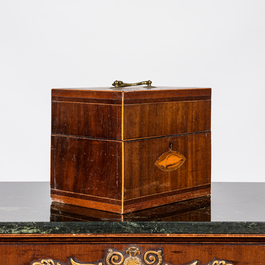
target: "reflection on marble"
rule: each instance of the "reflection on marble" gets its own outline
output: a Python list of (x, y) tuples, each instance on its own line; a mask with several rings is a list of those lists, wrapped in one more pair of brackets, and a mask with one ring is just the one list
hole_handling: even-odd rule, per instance
[[(177, 204), (173, 204), (165, 207), (168, 215), (160, 208), (139, 212), (135, 215), (129, 214), (122, 221), (189, 221), (214, 221), (234, 222), (238, 221), (243, 222), (265, 222), (265, 198), (264, 193), (265, 187), (265, 183), (212, 183), (211, 208), (206, 204), (200, 206), (193, 202), (193, 206), (188, 205), (189, 201), (184, 202)], [(51, 206), (50, 191), (50, 187), (48, 182), (22, 182), (18, 183), (10, 182), (0, 182), (0, 222), (49, 222), (54, 218), (49, 214), (52, 209), (52, 214), (56, 214), (57, 221), (62, 221), (58, 215), (59, 211), (63, 212), (58, 205), (55, 207)], [(69, 221), (100, 221), (101, 216), (91, 210), (87, 210), (87, 212), (91, 211), (91, 219), (89, 220), (89, 215), (84, 215), (84, 211), (78, 212), (78, 218), (81, 220), (74, 220), (74, 215)], [(119, 216), (116, 215), (108, 221), (121, 221)], [(69, 208), (70, 214), (73, 209)], [(104, 217), (102, 221), (107, 221)]]
[(211, 210), (211, 221), (238, 221), (245, 222), (243, 221), (264, 222), (265, 220), (265, 198), (264, 194), (265, 188), (265, 183), (212, 183)]
[(108, 212), (76, 206), (55, 202), (52, 202), (51, 207), (51, 222), (65, 222), (88, 221), (131, 221), (135, 222), (140, 221), (173, 221), (178, 222), (182, 221), (189, 222), (202, 222), (211, 221), (210, 196), (204, 196), (204, 197), (193, 199), (171, 204), (166, 205), (145, 210), (134, 212), (122, 215), (120, 214)]
[(50, 218), (50, 206), (51, 202), (50, 195), (50, 186), (49, 182), (0, 182), (0, 222), (36, 222), (41, 221), (48, 222)]

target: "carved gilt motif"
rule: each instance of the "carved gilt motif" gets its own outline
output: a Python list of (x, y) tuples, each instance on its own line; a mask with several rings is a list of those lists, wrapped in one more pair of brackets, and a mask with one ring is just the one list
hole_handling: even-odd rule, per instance
[(35, 262), (31, 265), (62, 265), (60, 263), (56, 263), (52, 260), (50, 259), (48, 260), (41, 260), (41, 262)]
[[(104, 261), (95, 263), (81, 263), (74, 261), (71, 257), (70, 262), (71, 265), (109, 265), (170, 265), (166, 263), (163, 264), (162, 250), (155, 251), (153, 250), (146, 251), (143, 255), (143, 258), (139, 257), (141, 254), (139, 248), (133, 246), (128, 248), (125, 255), (120, 252), (116, 251), (112, 249), (109, 249)], [(52, 259), (44, 259), (39, 262), (35, 262), (31, 265), (62, 265), (64, 264), (54, 262)], [(213, 259), (213, 260), (205, 265), (233, 265), (232, 263), (222, 260)], [(196, 260), (188, 263), (182, 265), (199, 265), (201, 261)]]

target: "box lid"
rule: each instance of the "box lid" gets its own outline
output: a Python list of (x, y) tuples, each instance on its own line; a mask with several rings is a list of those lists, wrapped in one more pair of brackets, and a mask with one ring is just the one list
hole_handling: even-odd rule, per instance
[(158, 87), (150, 86), (152, 87), (144, 86), (138, 86), (136, 87), (123, 87), (119, 88), (113, 87), (102, 87), (80, 88), (72, 88), (52, 89), (52, 96), (54, 99), (59, 98), (66, 101), (68, 97), (69, 98), (76, 98), (80, 100), (85, 99), (99, 99), (103, 101), (107, 100), (118, 101), (112, 103), (120, 103), (121, 100), (124, 99), (124, 103), (141, 102), (145, 102), (150, 101), (154, 102), (159, 101), (187, 100), (202, 99), (210, 99), (211, 95), (211, 88), (198, 88), (178, 87), (156, 86)]
[(53, 109), (52, 134), (59, 134), (81, 136), (95, 138), (99, 138), (123, 140), (129, 140), (148, 137), (171, 136), (180, 134), (209, 131), (210, 130), (211, 96), (211, 88), (195, 88), (175, 87), (157, 86), (159, 87), (138, 86), (136, 87), (127, 87), (117, 88), (113, 87), (81, 88), (52, 89), (52, 99)]

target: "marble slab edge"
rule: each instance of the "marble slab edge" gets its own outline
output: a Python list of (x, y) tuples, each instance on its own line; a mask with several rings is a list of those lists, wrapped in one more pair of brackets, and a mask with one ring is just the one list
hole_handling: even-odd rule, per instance
[(0, 234), (74, 234), (124, 234), (122, 233), (131, 234), (144, 234), (148, 233), (157, 234), (265, 234), (265, 222), (188, 222), (190, 223), (184, 222), (56, 222), (52, 223), (46, 222), (4, 222), (0, 224)]

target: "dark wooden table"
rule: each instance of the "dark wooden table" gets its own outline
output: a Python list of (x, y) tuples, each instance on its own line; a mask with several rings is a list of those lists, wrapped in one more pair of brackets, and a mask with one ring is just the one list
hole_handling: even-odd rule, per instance
[(0, 264), (9, 265), (70, 265), (89, 265), (132, 265), (201, 264), (218, 265), (265, 264), (265, 183), (212, 183), (212, 196), (188, 201), (123, 216), (56, 203), (52, 203), (50, 199), (49, 183), (7, 183), (1, 182), (0, 187)]

